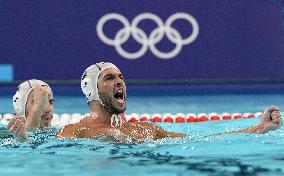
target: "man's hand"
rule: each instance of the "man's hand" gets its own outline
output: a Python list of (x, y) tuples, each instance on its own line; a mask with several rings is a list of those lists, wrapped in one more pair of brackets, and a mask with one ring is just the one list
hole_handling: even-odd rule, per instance
[(12, 118), (8, 124), (7, 129), (8, 127), (8, 129), (13, 135), (17, 140), (22, 141), (28, 140), (28, 137), (26, 132), (25, 123), (25, 118), (19, 117), (14, 117), (16, 118)]
[(272, 120), (273, 123), (279, 125), (279, 126), (282, 125), (282, 121), (280, 112), (278, 111), (280, 110), (275, 110), (271, 112), (271, 116)]
[(282, 121), (280, 112), (278, 107), (275, 106), (271, 106), (267, 108), (261, 118), (262, 118), (260, 123), (254, 127), (256, 127), (256, 133), (262, 134), (276, 129), (282, 125)]
[(51, 91), (49, 87), (47, 86), (36, 86), (31, 93), (32, 93), (30, 98), (32, 99), (32, 105), (31, 110), (28, 115), (26, 123), (26, 129), (29, 130), (38, 130), (40, 126), (41, 117), (43, 113), (45, 106), (47, 106), (49, 102), (48, 101), (48, 95), (52, 94), (51, 93)]
[(46, 105), (47, 105), (48, 101), (48, 96), (50, 93), (50, 89), (46, 86), (36, 86), (33, 90), (33, 97), (34, 103), (33, 107), (35, 107), (43, 110)]
[(281, 115), (280, 115), (279, 108), (273, 105), (269, 107), (265, 109), (265, 110), (262, 116), (261, 117), (261, 121), (264, 122), (271, 122), (273, 120), (272, 117), (272, 112), (275, 114), (277, 111), (280, 116), (279, 117), (279, 119)]

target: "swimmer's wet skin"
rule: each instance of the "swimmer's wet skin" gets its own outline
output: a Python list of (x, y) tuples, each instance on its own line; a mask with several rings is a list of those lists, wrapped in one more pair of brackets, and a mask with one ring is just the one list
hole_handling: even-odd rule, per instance
[(88, 100), (88, 104), (90, 109), (90, 116), (84, 118), (78, 123), (65, 126), (57, 136), (59, 137), (76, 138), (82, 138), (86, 137), (88, 138), (103, 134), (109, 136), (115, 141), (121, 141), (125, 140), (129, 141), (129, 139), (134, 142), (148, 140), (155, 140), (167, 137), (183, 137), (187, 135), (185, 134), (172, 132), (168, 132), (161, 128), (151, 123), (143, 122), (130, 123), (122, 120), (120, 114), (126, 110), (126, 85), (122, 74), (118, 68), (114, 64), (101, 62), (90, 66), (85, 71), (82, 76), (81, 85), (82, 90)]
[[(142, 142), (146, 140), (155, 140), (167, 137), (183, 137), (187, 135), (182, 133), (168, 132), (153, 124), (145, 122), (126, 122), (122, 120), (120, 114), (126, 110), (126, 85), (122, 74), (118, 68), (114, 64), (101, 62), (88, 67), (83, 74), (81, 80), (81, 87), (83, 92), (86, 96), (90, 110), (90, 115), (86, 117), (76, 124), (71, 124), (64, 127), (57, 135), (57, 137), (74, 138), (92, 138), (97, 136), (104, 135), (111, 141), (128, 142)], [(272, 129), (274, 122), (268, 121), (270, 122), (263, 122), (252, 129), (246, 129), (238, 131), (238, 133), (242, 133), (246, 132), (253, 133), (264, 133)], [(274, 112), (270, 109), (266, 111), (269, 115)], [(221, 133), (222, 134), (231, 134), (235, 132)], [(281, 116), (274, 114), (279, 118)]]

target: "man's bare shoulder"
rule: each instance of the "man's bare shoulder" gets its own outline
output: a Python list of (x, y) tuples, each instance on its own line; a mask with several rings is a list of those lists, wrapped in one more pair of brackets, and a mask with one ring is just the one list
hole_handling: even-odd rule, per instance
[(66, 125), (63, 129), (64, 130), (74, 130), (79, 129), (83, 127), (87, 127), (91, 126), (94, 122), (93, 118), (90, 117), (92, 116), (86, 116), (86, 117), (82, 119), (78, 122), (73, 124)]
[(96, 123), (95, 119), (91, 116), (87, 116), (78, 122), (78, 123), (66, 125), (58, 134), (57, 137), (75, 138), (92, 137), (97, 135), (98, 134), (106, 134), (110, 133), (109, 129), (99, 123)]
[(87, 124), (85, 125), (90, 124), (91, 124), (95, 122), (95, 119), (91, 116), (87, 116), (85, 117), (79, 121), (79, 123), (83, 124)]
[(70, 124), (63, 127), (61, 131), (57, 134), (57, 137), (65, 137), (67, 138), (78, 137), (78, 134), (75, 132), (77, 131), (83, 127), (83, 123), (82, 125), (81, 121), (79, 122), (74, 124)]

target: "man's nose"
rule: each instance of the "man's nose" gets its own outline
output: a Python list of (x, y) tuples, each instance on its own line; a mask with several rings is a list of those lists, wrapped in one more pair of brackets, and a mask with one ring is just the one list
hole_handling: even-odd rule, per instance
[(116, 80), (116, 82), (117, 86), (122, 86), (124, 81), (120, 78), (118, 77)]

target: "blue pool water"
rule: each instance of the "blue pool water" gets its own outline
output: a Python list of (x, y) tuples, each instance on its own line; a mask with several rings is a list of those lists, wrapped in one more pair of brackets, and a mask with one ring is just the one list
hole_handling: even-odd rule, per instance
[[(158, 125), (170, 131), (183, 132), (190, 136), (179, 139), (164, 139), (156, 141), (150, 141), (140, 144), (120, 144), (109, 142), (102, 142), (92, 139), (69, 140), (65, 139), (58, 140), (54, 138), (54, 131), (37, 134), (33, 135), (33, 141), (17, 144), (6, 139), (1, 141), (0, 154), (0, 166), (4, 169), (0, 169), (0, 175), (96, 175), (151, 175), (155, 176), (170, 175), (176, 176), (193, 175), (284, 175), (284, 155), (283, 151), (284, 141), (284, 132), (283, 127), (275, 131), (263, 135), (247, 134), (216, 136), (210, 136), (219, 132), (235, 130), (255, 124), (259, 121), (258, 117), (253, 119), (247, 119), (213, 122), (191, 123), (177, 124), (159, 123)], [(207, 113), (212, 112), (227, 112), (231, 113), (238, 112), (253, 112), (262, 111), (267, 105), (274, 104), (284, 108), (284, 94), (256, 94), (252, 95), (244, 94), (225, 94), (223, 95), (193, 95), (183, 96), (179, 95), (159, 96), (129, 96), (128, 100), (127, 113), (142, 113), (146, 112), (151, 113), (180, 112), (184, 113), (191, 112), (198, 113), (203, 112)], [(82, 113), (89, 112), (83, 96), (56, 96), (55, 111), (59, 113), (67, 112), (71, 113), (78, 112)], [(10, 97), (1, 95), (1, 102), (0, 113), (13, 112)]]

